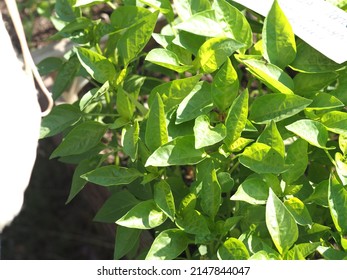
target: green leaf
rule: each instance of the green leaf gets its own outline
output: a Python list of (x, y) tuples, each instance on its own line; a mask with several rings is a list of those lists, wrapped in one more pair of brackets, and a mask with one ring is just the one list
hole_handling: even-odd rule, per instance
[(206, 82), (199, 82), (195, 87), (189, 94), (189, 95), (185, 97), (178, 107), (177, 111), (176, 124), (178, 124), (194, 119), (200, 115), (205, 114), (211, 111), (213, 106), (212, 102), (211, 89), (211, 85)]
[(325, 73), (334, 71), (342, 68), (342, 65), (336, 63), (325, 56), (308, 44), (303, 41), (299, 41), (297, 44), (297, 54), (295, 59), (290, 65), (293, 69), (301, 72), (316, 73)]
[(163, 167), (173, 165), (188, 165), (195, 164), (201, 161), (205, 158), (206, 154), (203, 149), (195, 149), (195, 139), (193, 135), (191, 136), (185, 136), (176, 138), (172, 141), (160, 147), (152, 153), (150, 157), (147, 159), (146, 166), (154, 166)]
[(307, 110), (323, 110), (336, 109), (344, 107), (344, 105), (339, 99), (332, 95), (327, 93), (322, 92), (319, 92), (309, 97), (314, 100), (313, 101), (310, 105), (310, 106), (305, 109)]
[(177, 105), (191, 92), (192, 92), (202, 76), (203, 75), (197, 75), (192, 77), (181, 79), (174, 80), (167, 83), (164, 83), (160, 85), (155, 87), (151, 92), (149, 97), (149, 101), (150, 107), (157, 93), (159, 93), (161, 97), (165, 107), (165, 111), (167, 112)]
[(73, 7), (74, 1), (75, 0), (57, 0), (55, 3), (55, 11), (61, 20), (69, 22), (74, 20), (78, 14), (78, 9), (77, 9)]
[(256, 98), (252, 104), (249, 117), (251, 121), (262, 124), (266, 123), (270, 123), (272, 121), (277, 122), (295, 115), (306, 108), (313, 101), (296, 95), (291, 95), (279, 93), (273, 93), (271, 94), (267, 94)]
[(285, 148), (282, 137), (277, 128), (276, 123), (272, 120), (265, 128), (257, 140), (258, 143), (263, 143), (269, 146), (274, 149), (284, 158), (285, 154)]
[(226, 129), (224, 125), (222, 124), (218, 124), (214, 127), (213, 128), (210, 124), (210, 119), (205, 115), (201, 115), (195, 119), (194, 131), (195, 141), (195, 149), (199, 149), (204, 147), (213, 145), (221, 141), (225, 138), (226, 134)]
[(52, 111), (47, 116), (42, 119), (40, 131), (40, 139), (52, 136), (64, 131), (67, 128), (76, 123), (80, 120), (82, 114), (79, 109), (72, 105), (68, 104), (63, 104), (53, 107)]
[(210, 37), (216, 37), (225, 36), (225, 33), (221, 24), (217, 21), (216, 16), (214, 10), (206, 10), (195, 14), (191, 17), (185, 21), (176, 25), (175, 28), (179, 30), (183, 30), (190, 33), (203, 36)]
[(128, 125), (123, 128), (122, 137), (122, 143), (123, 149), (126, 154), (130, 156), (130, 157), (133, 162), (136, 160), (138, 151), (139, 130), (139, 125), (137, 120), (136, 119), (133, 125)]
[(74, 127), (67, 135), (60, 144), (53, 152), (50, 158), (61, 157), (65, 156), (81, 154), (91, 149), (96, 146), (104, 135), (108, 127), (98, 122), (92, 121), (87, 121)]
[(346, 252), (339, 250), (334, 249), (329, 247), (319, 246), (317, 249), (318, 252), (327, 260), (346, 260), (347, 256), (347, 252)]
[(182, 200), (179, 206), (179, 208), (178, 212), (181, 213), (188, 211), (191, 211), (195, 209), (196, 205), (196, 203), (197, 199), (196, 194), (192, 193), (188, 193)]
[(287, 130), (288, 130), (294, 133), (312, 145), (323, 149), (330, 149), (326, 147), (326, 146), (328, 139), (328, 134), (327, 130), (324, 126), (324, 125), (319, 122), (311, 120), (306, 119), (302, 119), (295, 122), (289, 125), (285, 126)]
[(201, 205), (203, 212), (207, 214), (210, 218), (214, 219), (217, 214), (219, 209), (222, 202), (221, 197), (221, 187), (217, 179), (216, 169), (212, 169), (212, 171), (208, 172), (204, 178), (202, 182), (202, 188), (200, 194), (201, 201)]
[(100, 167), (96, 169), (81, 176), (83, 178), (93, 183), (103, 186), (115, 186), (129, 184), (142, 175), (137, 169), (121, 167), (113, 165), (106, 166)]
[(146, 200), (148, 201), (143, 201), (136, 205), (131, 209), (122, 217), (115, 222), (119, 225), (130, 228), (143, 229), (149, 229), (154, 228), (164, 223), (167, 217), (156, 204), (153, 200)]
[(176, 223), (177, 227), (184, 231), (184, 232), (197, 235), (206, 235), (210, 233), (206, 219), (202, 215), (199, 211), (195, 210), (190, 210), (186, 209), (185, 211), (179, 213), (176, 218)]
[(131, 61), (137, 57), (146, 45), (150, 39), (157, 21), (158, 15), (158, 11), (151, 14), (142, 18), (136, 22), (136, 24), (128, 28), (126, 32), (121, 36), (117, 44), (117, 48), (125, 66), (127, 66)]
[(340, 153), (335, 153), (335, 161), (336, 171), (343, 185), (346, 185), (347, 183), (347, 165), (346, 156), (345, 156)]
[(238, 93), (239, 87), (239, 83), (238, 76), (236, 71), (231, 63), (230, 59), (227, 59), (226, 61), (219, 70), (214, 77), (212, 83), (211, 87), (212, 97), (213, 102), (221, 111), (225, 111), (232, 103), (236, 97)]
[(338, 111), (333, 111), (327, 113), (323, 115), (321, 119), (322, 123), (326, 126), (328, 130), (333, 132), (339, 134), (347, 135), (347, 113)]
[(52, 92), (53, 98), (54, 100), (58, 99), (65, 90), (69, 87), (73, 80), (76, 76), (80, 68), (77, 57), (73, 55), (65, 62), (62, 65), (59, 69), (52, 88)]
[(146, 257), (146, 260), (169, 260), (174, 259), (180, 255), (188, 246), (189, 240), (188, 236), (182, 230), (176, 229), (168, 229), (161, 232), (156, 238), (152, 244), (150, 249)]
[(173, 52), (169, 50), (160, 48), (155, 48), (150, 51), (147, 55), (145, 59), (146, 60), (151, 62), (155, 64), (177, 72), (180, 73), (187, 71), (193, 67), (192, 65), (181, 65), (181, 64), (177, 55)]
[(292, 255), (294, 253), (293, 250), (298, 250), (300, 254), (301, 254), (303, 258), (305, 258), (314, 253), (319, 246), (320, 244), (320, 242), (315, 242), (313, 243), (303, 243), (295, 245), (293, 249), (291, 249), (288, 253), (288, 255)]
[(218, 181), (221, 187), (221, 192), (227, 193), (230, 192), (233, 188), (235, 183), (233, 178), (231, 176), (229, 172), (219, 172), (217, 175)]
[(260, 174), (265, 173), (272, 173), (276, 174), (283, 173), (287, 169), (284, 164), (284, 159), (281, 154), (274, 149), (267, 145), (262, 143), (255, 143), (250, 146), (245, 148), (244, 152), (240, 155), (239, 160), (241, 164), (255, 172)]
[(240, 94), (234, 101), (231, 106), (229, 110), (225, 121), (225, 125), (227, 130), (227, 134), (223, 142), (229, 147), (239, 138), (246, 125), (248, 114), (248, 103), (249, 97), (248, 90)]
[(236, 201), (244, 201), (248, 203), (256, 205), (259, 204), (265, 204), (269, 194), (269, 186), (266, 182), (262, 177), (263, 176), (256, 174), (252, 174), (254, 175), (249, 176), (238, 188), (236, 192), (230, 199)]
[(115, 77), (116, 73), (114, 65), (108, 59), (101, 55), (89, 49), (78, 47), (76, 50), (78, 58), (81, 64), (88, 73), (94, 79), (102, 84), (109, 80), (112, 81)]
[(266, 225), (273, 241), (278, 251), (282, 254), (288, 250), (297, 241), (298, 237), (298, 228), (296, 222), (293, 217), (289, 211), (281, 201), (274, 193), (270, 188), (268, 199), (266, 205)]
[(129, 228), (118, 226), (116, 232), (115, 246), (114, 255), (114, 259), (117, 260), (121, 259), (124, 256), (132, 250), (136, 244), (136, 242), (139, 238), (140, 236), (141, 230), (137, 229)]
[(283, 173), (282, 172), (282, 177), (284, 181), (288, 184), (295, 182), (298, 179), (304, 174), (308, 165), (308, 145), (306, 141), (300, 138), (290, 145), (287, 151), (286, 159), (286, 163), (289, 167), (289, 169)]
[(115, 27), (118, 31), (119, 30), (131, 27), (131, 26), (135, 25), (144, 18), (150, 15), (152, 13), (147, 9), (142, 7), (130, 6), (118, 6), (112, 13), (110, 18), (111, 22), (111, 25)]
[(233, 144), (228, 147), (228, 149), (232, 152), (239, 152), (241, 151), (247, 146), (254, 141), (253, 139), (249, 139), (241, 137), (239, 137)]
[(303, 95), (303, 93), (314, 92), (316, 92), (322, 89), (327, 86), (332, 82), (337, 79), (338, 75), (334, 72), (326, 73), (297, 73), (293, 80), (294, 82), (294, 91), (298, 94)]
[(131, 120), (134, 113), (135, 107), (135, 106), (132, 102), (128, 93), (121, 87), (119, 87), (117, 93), (116, 99), (117, 103), (117, 110), (121, 117), (127, 120)]
[(202, 0), (198, 1), (190, 0), (173, 0), (174, 5), (176, 10), (179, 17), (184, 21), (188, 19), (193, 15), (200, 12), (211, 9), (211, 5), (209, 1), (210, 0)]
[(231, 237), (231, 238), (227, 239), (219, 248), (217, 252), (218, 259), (223, 260), (247, 260), (250, 256), (248, 251), (246, 247), (243, 243), (243, 242), (235, 238)]
[(284, 204), (292, 215), (297, 223), (304, 226), (308, 225), (312, 225), (312, 220), (309, 212), (304, 203), (299, 199), (295, 197), (291, 197), (284, 202)]
[(225, 37), (216, 37), (207, 40), (199, 49), (197, 59), (203, 71), (207, 73), (211, 73), (217, 70), (228, 58), (230, 56), (237, 50), (243, 47), (245, 45), (235, 40)]
[(314, 190), (312, 194), (308, 197), (306, 201), (308, 202), (312, 202), (316, 203), (316, 204), (324, 207), (328, 207), (328, 196), (329, 186), (329, 182), (330, 181), (326, 180), (319, 183), (319, 184), (314, 186)]
[(248, 71), (270, 88), (272, 90), (278, 93), (293, 94), (294, 86), (293, 81), (289, 75), (277, 66), (266, 62), (261, 60), (249, 58), (250, 59), (239, 57), (241, 56), (235, 56), (247, 67)]
[(73, 42), (77, 44), (86, 44), (92, 40), (92, 35), (91, 31), (93, 30), (94, 25), (93, 21), (87, 18), (81, 17), (77, 18), (63, 27), (60, 31), (53, 36), (53, 39), (62, 37), (70, 39)]
[(49, 57), (42, 59), (36, 66), (38, 71), (41, 76), (44, 76), (49, 74), (54, 71), (58, 70), (63, 64), (64, 59), (57, 57)]
[(73, 5), (74, 7), (85, 6), (94, 5), (98, 3), (102, 3), (110, 1), (108, 0), (75, 0), (75, 4)]
[(180, 30), (172, 42), (174, 44), (181, 47), (186, 50), (197, 56), (199, 50), (201, 46), (206, 40), (207, 39), (203, 36), (198, 35), (194, 34), (181, 30)]
[(328, 198), (328, 202), (331, 216), (333, 220), (334, 224), (336, 228), (343, 236), (347, 234), (347, 191), (333, 176), (329, 181)]
[(170, 22), (174, 20), (174, 14), (173, 9), (169, 0), (138, 0), (148, 6), (153, 8), (166, 16), (167, 20)]
[(83, 160), (79, 163), (75, 169), (73, 176), (69, 195), (67, 199), (66, 204), (68, 203), (83, 189), (87, 182), (86, 180), (80, 177), (82, 175), (96, 168), (100, 163), (101, 156), (98, 155), (98, 156), (88, 159)]
[(168, 142), (168, 134), (166, 120), (165, 116), (164, 105), (161, 98), (159, 94), (157, 93), (155, 98), (150, 107), (146, 126), (145, 137), (145, 141), (148, 148), (152, 152), (161, 146)]
[(174, 221), (176, 212), (175, 207), (174, 199), (170, 186), (167, 182), (162, 180), (154, 185), (154, 200), (158, 207), (173, 221)]
[(108, 223), (113, 223), (119, 219), (129, 211), (133, 207), (139, 203), (139, 200), (127, 190), (123, 190), (118, 192), (114, 192), (104, 203), (98, 211), (95, 217), (94, 216), (94, 221)]
[(295, 59), (296, 53), (296, 49), (295, 36), (293, 32), (292, 28), (286, 16), (279, 5), (277, 0), (275, 0), (268, 14), (265, 19), (262, 34), (262, 40), (264, 55), (265, 59), (271, 63), (283, 69)]
[(246, 49), (250, 48), (253, 43), (252, 35), (252, 31), (249, 23), (243, 13), (226, 1), (224, 0), (214, 0), (211, 8), (215, 11), (216, 18), (222, 27), (227, 36), (236, 40), (244, 44), (244, 46), (241, 50), (242, 53), (244, 53)]

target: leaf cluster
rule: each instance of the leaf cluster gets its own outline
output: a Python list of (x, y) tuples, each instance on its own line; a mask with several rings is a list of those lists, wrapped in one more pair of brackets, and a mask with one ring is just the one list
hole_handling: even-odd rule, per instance
[[(202, 1), (186, 0), (128, 0), (115, 7), (108, 22), (84, 17), (84, 9), (104, 1), (57, 0), (54, 8), (61, 27), (54, 38), (68, 38), (77, 45), (63, 60), (52, 58), (40, 62), (41, 74), (57, 71), (53, 94), (57, 100), (76, 76), (84, 76), (93, 86), (73, 104), (57, 105), (42, 122), (41, 137), (48, 137), (61, 133), (64, 139), (50, 156), (77, 165), (67, 203), (78, 194), (88, 182), (109, 188), (111, 195), (96, 215), (95, 220), (118, 224), (115, 240), (115, 258), (178, 259), (316, 259), (347, 259), (347, 116), (346, 107), (347, 73), (344, 65), (336, 64), (295, 36), (285, 15), (276, 0), (267, 16), (263, 18), (225, 0)], [(141, 231), (149, 231), (155, 239), (150, 247), (138, 252)], [(164, 27), (157, 29), (163, 21)]]

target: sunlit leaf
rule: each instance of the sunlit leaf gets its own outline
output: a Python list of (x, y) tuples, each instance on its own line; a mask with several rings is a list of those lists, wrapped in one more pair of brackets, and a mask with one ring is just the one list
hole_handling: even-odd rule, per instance
[(153, 200), (147, 200), (140, 203), (136, 205), (131, 209), (122, 217), (115, 222), (119, 225), (130, 228), (143, 229), (147, 229), (154, 228), (160, 225), (165, 221), (167, 217), (160, 209)]
[(297, 225), (295, 220), (282, 202), (274, 193), (270, 188), (268, 199), (266, 205), (266, 225), (269, 231), (271, 237), (278, 251), (282, 254), (286, 251), (297, 241), (299, 234)]

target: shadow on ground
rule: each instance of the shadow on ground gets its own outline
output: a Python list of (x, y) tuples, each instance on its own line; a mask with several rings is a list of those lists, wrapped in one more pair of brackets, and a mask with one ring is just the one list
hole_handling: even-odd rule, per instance
[[(66, 165), (55, 160), (49, 160), (49, 156), (54, 148), (53, 139), (45, 139), (39, 143), (37, 160), (32, 175), (31, 181), (25, 195), (24, 205), (20, 213), (11, 224), (3, 230), (1, 259), (33, 259), (37, 260), (48, 259), (76, 259), (80, 260), (91, 259), (113, 259), (114, 231), (113, 225), (104, 224), (92, 221), (97, 210), (105, 199), (104, 194), (100, 195), (95, 187), (86, 187), (70, 204), (64, 205), (69, 192), (73, 169)], [(18, 174), (20, 177), (20, 158), (18, 164)]]

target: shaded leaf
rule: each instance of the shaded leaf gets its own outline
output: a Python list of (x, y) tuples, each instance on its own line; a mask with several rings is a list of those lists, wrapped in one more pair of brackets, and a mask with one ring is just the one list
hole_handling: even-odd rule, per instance
[(277, 122), (295, 115), (304, 109), (311, 104), (312, 100), (307, 99), (296, 95), (291, 95), (279, 93), (274, 94), (267, 94), (259, 97), (254, 100), (250, 109), (250, 114), (249, 116), (250, 120), (256, 123), (269, 123), (272, 121)]
[(147, 260), (169, 260), (174, 259), (180, 255), (188, 246), (189, 240), (188, 236), (182, 230), (178, 229), (168, 229), (161, 232), (156, 238), (152, 244), (150, 249), (146, 257)]
[(238, 93), (239, 87), (239, 83), (238, 76), (236, 71), (231, 63), (230, 59), (227, 59), (226, 61), (219, 70), (214, 77), (212, 82), (211, 89), (213, 102), (221, 111), (225, 111), (232, 103), (236, 97)]
[(50, 158), (60, 157), (65, 156), (81, 154), (91, 149), (96, 146), (104, 135), (108, 127), (98, 122), (92, 121), (87, 121), (74, 127), (66, 136), (57, 148), (53, 152)]
[(121, 259), (124, 256), (132, 250), (140, 236), (141, 230), (137, 229), (122, 227), (123, 226), (118, 226), (116, 232), (115, 246), (114, 253), (114, 259), (117, 260)]
[(281, 174), (284, 181), (288, 184), (289, 184), (295, 181), (301, 177), (304, 173), (307, 167), (308, 163), (308, 145), (306, 141), (302, 139), (297, 139), (295, 142), (290, 145), (287, 151), (286, 159), (286, 163), (288, 167), (288, 170)]
[(347, 234), (347, 210), (346, 212), (347, 206), (347, 190), (340, 184), (338, 182), (333, 176), (329, 181), (328, 196), (328, 202), (330, 211), (334, 224), (336, 228), (343, 236)]
[(119, 219), (129, 211), (129, 210), (140, 202), (138, 199), (127, 190), (123, 190), (118, 192), (113, 193), (104, 203), (98, 211), (94, 218), (94, 221), (109, 223), (113, 223)]
[(109, 165), (107, 166), (100, 167), (96, 169), (81, 176), (83, 178), (93, 183), (103, 186), (114, 186), (128, 184), (132, 182), (143, 174), (136, 170), (138, 169), (121, 167), (113, 165)]
[(160, 181), (154, 185), (154, 200), (158, 207), (173, 221), (174, 221), (175, 215), (176, 209), (175, 211), (175, 206), (173, 194), (172, 194), (170, 186), (166, 181)]
[(79, 109), (72, 105), (68, 104), (61, 104), (53, 107), (51, 112), (46, 117), (42, 119), (40, 131), (40, 139), (52, 136), (64, 131), (65, 129), (78, 122), (81, 118), (82, 114)]
[(155, 98), (152, 103), (149, 110), (146, 128), (145, 135), (145, 140), (146, 144), (150, 151), (153, 151), (160, 147), (168, 142), (168, 134), (166, 120), (165, 116), (164, 105), (161, 98), (159, 94), (157, 93)]

